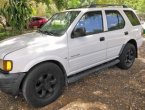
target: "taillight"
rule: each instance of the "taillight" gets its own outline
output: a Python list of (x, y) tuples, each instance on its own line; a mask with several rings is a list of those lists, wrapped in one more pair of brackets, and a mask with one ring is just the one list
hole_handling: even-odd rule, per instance
[(37, 22), (42, 23), (43, 23), (43, 20), (40, 20)]

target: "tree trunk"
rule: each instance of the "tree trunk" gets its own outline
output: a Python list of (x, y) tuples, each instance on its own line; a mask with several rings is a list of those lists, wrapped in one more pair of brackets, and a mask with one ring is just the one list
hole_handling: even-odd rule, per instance
[(3, 25), (5, 32), (6, 30), (6, 21), (4, 17), (0, 16), (0, 24), (2, 24), (2, 27)]

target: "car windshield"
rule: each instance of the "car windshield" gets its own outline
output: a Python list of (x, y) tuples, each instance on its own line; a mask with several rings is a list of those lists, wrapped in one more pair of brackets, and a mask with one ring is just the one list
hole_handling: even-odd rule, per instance
[(78, 15), (80, 12), (78, 11), (66, 11), (68, 12), (63, 12), (55, 14), (45, 25), (41, 27), (38, 31), (39, 32), (50, 35), (56, 36), (60, 36), (64, 34), (74, 20)]

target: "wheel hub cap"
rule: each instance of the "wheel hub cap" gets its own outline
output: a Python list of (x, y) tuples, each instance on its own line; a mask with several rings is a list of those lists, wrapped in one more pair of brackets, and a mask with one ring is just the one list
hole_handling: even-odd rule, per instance
[(44, 75), (43, 75), (39, 77), (35, 87), (36, 88), (36, 92), (39, 97), (44, 97), (42, 98), (50, 96), (53, 94), (56, 84), (56, 80), (52, 74), (46, 74)]

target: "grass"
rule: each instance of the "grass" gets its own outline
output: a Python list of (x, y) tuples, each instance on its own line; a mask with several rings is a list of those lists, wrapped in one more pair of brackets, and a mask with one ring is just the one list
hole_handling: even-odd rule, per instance
[(12, 36), (17, 35), (16, 33), (12, 33), (11, 31), (2, 31), (4, 32), (0, 31), (0, 40), (2, 40), (8, 38)]
[(8, 35), (9, 37), (11, 33), (7, 31), (6, 32), (0, 24), (0, 40), (2, 40), (8, 37)]
[(15, 32), (9, 31), (11, 30), (6, 31), (2, 28), (0, 28), (0, 40), (2, 40), (10, 37), (13, 36), (20, 34), (21, 33)]
[(23, 32), (15, 31), (11, 31), (10, 29), (5, 31), (3, 27), (0, 25), (0, 40), (3, 40), (10, 37), (22, 34), (27, 33), (35, 31), (30, 29), (28, 30), (24, 30)]

